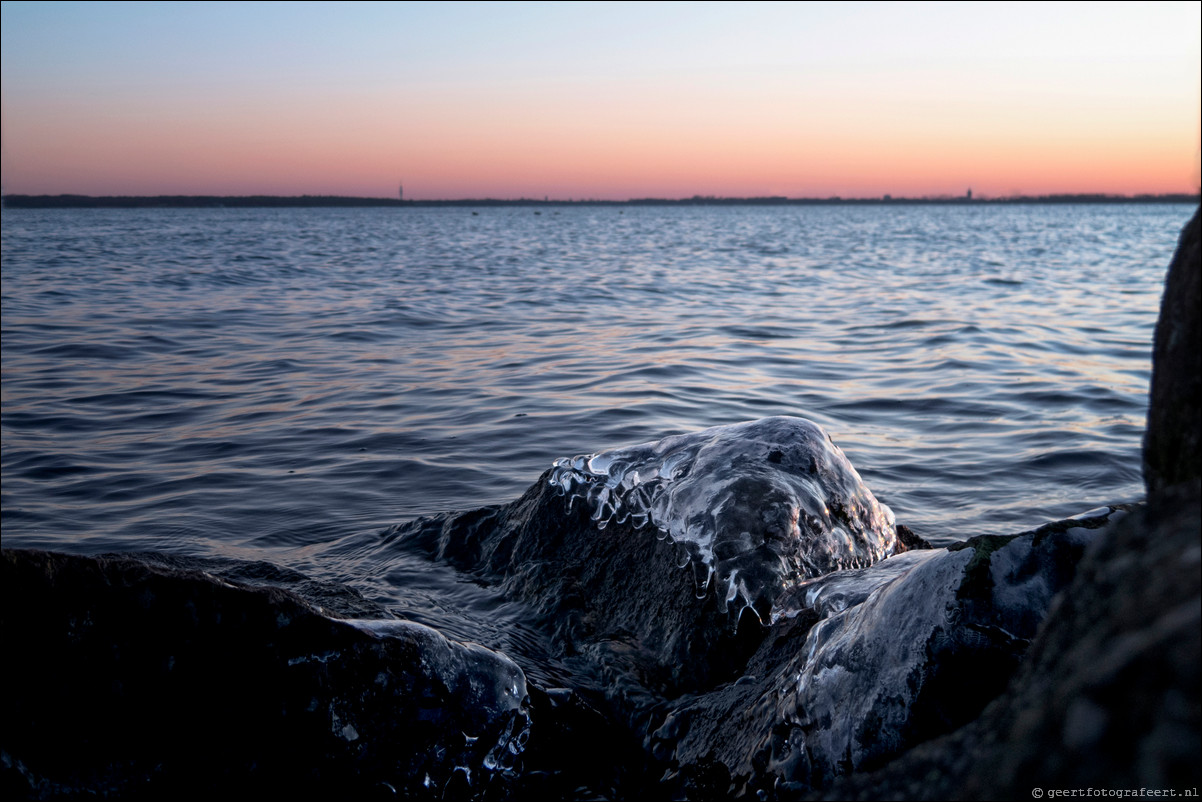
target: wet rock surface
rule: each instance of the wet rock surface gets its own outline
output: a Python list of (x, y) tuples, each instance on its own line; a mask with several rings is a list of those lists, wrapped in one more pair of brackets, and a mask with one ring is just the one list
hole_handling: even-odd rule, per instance
[(142, 555), (90, 558), (5, 550), (5, 643), (22, 657), (15, 681), (30, 693), (5, 700), (4, 782), (21, 796), (54, 797), (85, 790), (123, 795), (175, 793), (203, 774), (200, 788), (355, 789), (355, 793), (492, 798), (790, 798), (881, 765), (914, 746), (969, 722), (1005, 687), (1057, 592), (1070, 580), (1085, 546), (1124, 511), (1108, 507), (1019, 535), (978, 537), (952, 549), (936, 549), (899, 527), (894, 556), (863, 567), (810, 576), (772, 550), (758, 552), (779, 577), (769, 604), (733, 608), (670, 538), (625, 522), (598, 528), (587, 508), (558, 493), (548, 474), (513, 504), (419, 520), (384, 533), (394, 545), (446, 561), (529, 607), (535, 624), (552, 633), (563, 688), (531, 682), (519, 665), (531, 655), (503, 656), (473, 644), (455, 643), (426, 627), (394, 619), (352, 590), (266, 565)]
[[(432, 629), (401, 621), (356, 622), (330, 618), (289, 590), (234, 584), (204, 572), (135, 557), (78, 557), (34, 551), (4, 550), (0, 563), (7, 691), (3, 696), (2, 782), (8, 799), (101, 796), (156, 799), (223, 793), (345, 793), (355, 797), (380, 793), (439, 798), (447, 788), (474, 791), (505, 782), (529, 734), (524, 673), (508, 658), (474, 645), (451, 642)], [(355, 593), (332, 593), (350, 603)]]
[(640, 685), (668, 695), (705, 688), (738, 672), (760, 637), (774, 600), (791, 583), (845, 566), (865, 566), (906, 548), (898, 539), (891, 512), (875, 500), (843, 455), (815, 424), (798, 418), (773, 418), (669, 438), (656, 443), (558, 462), (514, 504), (426, 518), (393, 529), (386, 534), (402, 548), (421, 551), (499, 586), (508, 598), (530, 603), (564, 657), (586, 652), (601, 666), (617, 664), (638, 675)]
[[(776, 796), (821, 787), (849, 772), (881, 765), (908, 748), (967, 723), (1007, 685), (1055, 594), (1067, 584), (1087, 543), (1122, 510), (1108, 507), (1019, 535), (979, 537), (953, 549), (934, 549), (902, 526), (889, 533), (890, 559), (853, 563), (866, 566), (817, 574), (767, 548), (756, 555), (776, 577), (755, 606), (730, 605), (729, 582), (708, 587), (693, 549), (680, 549), (669, 524), (643, 528), (630, 522), (639, 515), (606, 497), (591, 505), (599, 483), (632, 469), (612, 470), (615, 454), (656, 469), (681, 446), (678, 439), (603, 455), (605, 471), (595, 471), (580, 494), (560, 493), (564, 470), (588, 470), (595, 455), (559, 463), (515, 504), (419, 520), (388, 532), (399, 548), (416, 549), (453, 564), (537, 609), (542, 625), (554, 631), (561, 658), (590, 665), (578, 680), (605, 715), (642, 740), (648, 762), (645, 776), (656, 779), (659, 792), (678, 797)], [(755, 494), (744, 495), (740, 519), (778, 520), (782, 501), (769, 481), (759, 497), (768, 514), (759, 514)], [(830, 530), (818, 524), (799, 535), (826, 538)], [(836, 506), (844, 490), (825, 496), (824, 507)], [(756, 429), (774, 429), (779, 418)], [(866, 488), (851, 492), (871, 499)], [(708, 443), (714, 432), (698, 433)]]
[(713, 593), (697, 599), (695, 575), (670, 544), (627, 524), (615, 524), (600, 533), (581, 504), (569, 509), (566, 501), (545, 481), (547, 474), (511, 505), (420, 520), (387, 533), (400, 548), (420, 550), (499, 587), (507, 598), (528, 603), (537, 624), (550, 633), (558, 658), (584, 658), (604, 671), (610, 668), (640, 676), (640, 684), (668, 692), (704, 686), (717, 676), (728, 676), (740, 662), (732, 653), (738, 634)]
[(677, 551), (695, 567), (699, 597), (709, 592), (710, 584), (736, 616), (748, 606), (758, 614), (768, 609), (783, 587), (801, 577), (813, 577), (851, 568), (866, 567), (900, 550), (892, 511), (874, 498), (846, 457), (817, 424), (798, 417), (778, 416), (669, 437), (655, 442), (556, 461), (548, 481), (571, 500), (587, 504), (598, 527), (629, 521), (638, 529), (648, 524), (678, 547)]
[(1162, 304), (1154, 339), (1153, 370), (1147, 428), (1144, 441), (1143, 468), (1149, 495), (1153, 497), (1163, 489), (1202, 475), (1202, 316), (1199, 312), (1202, 294), (1202, 213), (1201, 207), (1185, 227), (1167, 274)]
[(846, 777), (810, 799), (1030, 799), (1034, 789), (1148, 789), (1184, 791), (1198, 786), (1200, 650), (1199, 539), (1199, 494), (1197, 484), (1175, 491), (1160, 504), (1136, 510), (1101, 535), (1083, 559), (1072, 584), (1060, 596), (1009, 688), (976, 719), (952, 734), (923, 744), (876, 772)]
[[(797, 585), (779, 600), (772, 627), (739, 680), (674, 708), (656, 743), (677, 772), (691, 776), (720, 767), (729, 787), (710, 789), (715, 796), (786, 795), (825, 786), (839, 776), (881, 765), (912, 746), (967, 723), (1007, 685), (1054, 594), (1072, 577), (1072, 566), (1114, 511), (1107, 508), (1107, 515), (1012, 536), (975, 538), (952, 550), (911, 551), (868, 568), (835, 573)], [(1030, 584), (1038, 583), (1044, 593), (1027, 593)]]

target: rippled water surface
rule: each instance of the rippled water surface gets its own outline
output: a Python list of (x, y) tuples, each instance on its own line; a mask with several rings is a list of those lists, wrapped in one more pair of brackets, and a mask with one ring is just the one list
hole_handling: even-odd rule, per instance
[(378, 531), (408, 517), (514, 499), (556, 459), (770, 415), (805, 416), (823, 425), (897, 520), (940, 544), (987, 532), (1010, 533), (1105, 503), (1141, 498), (1139, 447), (1144, 425), (1152, 335), (1165, 271), (1189, 205), (1015, 206), (641, 207), (226, 210), (5, 210), (3, 220), (3, 543), (83, 552), (150, 549), (271, 561), (387, 596), (403, 585), (406, 603), (433, 618), (454, 602), (454, 582), (379, 552)]

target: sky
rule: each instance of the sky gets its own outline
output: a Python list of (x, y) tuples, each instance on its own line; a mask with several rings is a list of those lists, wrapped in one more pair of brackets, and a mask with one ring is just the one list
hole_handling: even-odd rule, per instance
[(851, 197), (1021, 194), (1198, 192), (1202, 126), (1202, 2), (1177, 3), (207, 3), (3, 2), (0, 30), (4, 194), (158, 195), (335, 195), (396, 198), (400, 186), (409, 199), (500, 198), (607, 199), (713, 196)]

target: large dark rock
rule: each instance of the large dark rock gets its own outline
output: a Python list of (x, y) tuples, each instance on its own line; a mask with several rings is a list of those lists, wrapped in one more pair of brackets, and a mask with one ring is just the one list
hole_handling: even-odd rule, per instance
[(537, 625), (550, 634), (557, 657), (590, 663), (614, 680), (610, 669), (668, 693), (706, 686), (716, 677), (729, 676), (747, 656), (748, 648), (736, 649), (736, 633), (713, 593), (697, 599), (694, 576), (687, 563), (682, 565), (672, 545), (628, 524), (612, 524), (603, 533), (597, 530), (583, 504), (569, 508), (566, 500), (553, 489), (546, 473), (519, 500), (506, 505), (419, 519), (387, 533), (402, 548), (419, 550), (499, 587), (509, 599), (527, 603)]
[[(6, 798), (48, 798), (89, 795), (161, 799), (237, 793), (244, 796), (329, 793), (352, 798), (393, 789), (408, 796), (437, 798), (448, 788), (474, 792), (507, 779), (528, 734), (525, 676), (511, 660), (476, 645), (451, 642), (429, 628), (402, 621), (347, 621), (330, 618), (289, 590), (235, 584), (206, 573), (133, 557), (85, 557), (5, 549), (0, 560), (4, 654), (3, 733), (0, 749)], [(355, 607), (354, 594), (334, 593), (317, 588), (338, 605)], [(262, 564), (247, 566), (247, 573), (262, 580)]]
[(1149, 495), (1153, 500), (1164, 489), (1202, 476), (1202, 292), (1201, 207), (1185, 227), (1168, 271), (1154, 342), (1153, 369), (1148, 417), (1143, 452), (1143, 469)]
[[(540, 625), (554, 634), (562, 658), (580, 668), (573, 681), (601, 696), (605, 712), (640, 737), (665, 778), (660, 790), (691, 799), (795, 792), (824, 785), (850, 771), (879, 766), (910, 747), (963, 725), (1005, 688), (1057, 591), (1069, 582), (1084, 547), (1115, 510), (1110, 507), (1020, 535), (980, 537), (954, 549), (932, 549), (901, 526), (880, 538), (896, 556), (843, 570), (814, 569), (814, 560), (782, 560), (783, 539), (769, 537), (708, 564), (671, 533), (686, 529), (664, 513), (663, 498), (681, 498), (656, 485), (669, 470), (688, 470), (694, 486), (711, 489), (681, 517), (714, 528), (706, 544), (746, 540), (748, 531), (781, 530), (778, 520), (802, 521), (793, 538), (872, 540), (861, 532), (881, 532), (882, 525), (857, 529), (844, 523), (849, 508), (863, 520), (876, 505), (851, 468), (836, 468), (841, 479), (819, 485), (810, 466), (831, 447), (810, 437), (811, 423), (771, 418), (747, 427), (765, 442), (725, 440), (707, 429), (699, 439), (740, 446), (704, 470), (672, 460), (688, 437), (556, 463), (517, 503), (417, 520), (388, 532), (396, 544), (452, 563), (534, 609)], [(788, 469), (818, 501), (789, 501), (772, 469)], [(806, 510), (841, 509), (843, 518), (806, 519)], [(657, 526), (640, 528), (632, 522), (641, 517)]]
[(1199, 786), (1200, 721), (1199, 704), (1202, 597), (1200, 593), (1200, 496), (1197, 484), (1168, 493), (1158, 504), (1135, 511), (1102, 535), (1084, 558), (1071, 585), (1060, 595), (1010, 688), (976, 720), (948, 736), (925, 743), (879, 771), (843, 779), (814, 799), (1030, 799), (1034, 789), (1148, 789), (1181, 791)]
[(695, 798), (757, 795), (763, 799), (823, 787), (846, 773), (879, 767), (908, 748), (969, 722), (1005, 688), (1057, 591), (1066, 586), (1085, 547), (1117, 511), (1105, 507), (1079, 519), (1050, 524), (1027, 534), (977, 537), (954, 548), (909, 552), (867, 568), (833, 573), (792, 587), (778, 602), (773, 626), (737, 682), (675, 704), (650, 744), (686, 782), (698, 787), (703, 776), (711, 786)]
[(898, 537), (891, 513), (872, 496), (846, 458), (817, 425), (800, 418), (778, 417), (667, 438), (658, 442), (558, 462), (515, 503), (464, 513), (450, 513), (401, 525), (388, 533), (401, 547), (420, 550), (497, 585), (508, 598), (529, 604), (564, 656), (580, 655), (664, 696), (703, 690), (738, 673), (761, 638), (775, 600), (789, 584), (834, 570), (866, 566), (907, 548)]

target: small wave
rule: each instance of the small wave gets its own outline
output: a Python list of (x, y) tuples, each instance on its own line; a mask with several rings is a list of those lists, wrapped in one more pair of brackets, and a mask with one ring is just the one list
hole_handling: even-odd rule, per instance
[(117, 345), (93, 343), (65, 343), (58, 345), (50, 346), (37, 349), (31, 352), (39, 356), (60, 359), (103, 360), (120, 361), (139, 358), (143, 352), (138, 349)]

